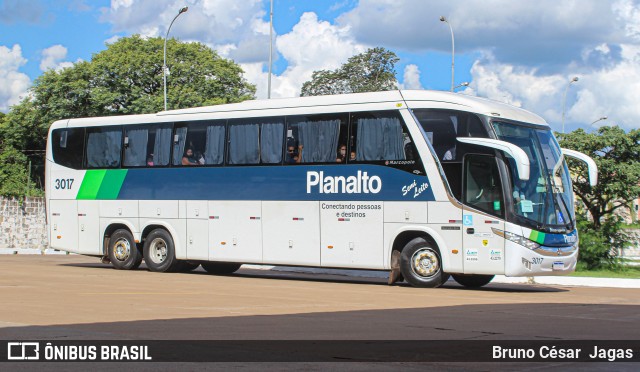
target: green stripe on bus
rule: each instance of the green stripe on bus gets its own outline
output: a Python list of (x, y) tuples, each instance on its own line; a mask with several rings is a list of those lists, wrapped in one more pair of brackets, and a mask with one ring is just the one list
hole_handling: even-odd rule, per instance
[(77, 199), (84, 200), (92, 200), (96, 199), (97, 194), (107, 171), (105, 170), (87, 170), (83, 179), (82, 183), (78, 192)]
[(539, 231), (532, 230), (530, 235), (529, 239), (539, 244), (543, 244), (545, 239), (546, 234), (542, 232), (537, 232)]
[(100, 186), (97, 194), (96, 199), (105, 200), (110, 200), (117, 199), (121, 188), (128, 171), (127, 169), (120, 169), (116, 170), (107, 170), (104, 178)]

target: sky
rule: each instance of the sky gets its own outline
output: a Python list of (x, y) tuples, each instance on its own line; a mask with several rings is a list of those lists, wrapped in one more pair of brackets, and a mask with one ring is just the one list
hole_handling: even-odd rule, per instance
[[(271, 94), (273, 98), (298, 96), (303, 83), (310, 79), (314, 70), (337, 68), (351, 56), (379, 46), (394, 51), (400, 59), (396, 66), (399, 88), (449, 90), (451, 83), (451, 25), (455, 38), (455, 84), (468, 82), (470, 86), (457, 88), (458, 93), (486, 97), (530, 110), (545, 118), (555, 130), (560, 130), (564, 105), (566, 131), (581, 128), (590, 131), (602, 125), (618, 125), (626, 129), (640, 128), (640, 0), (539, 0), (535, 1), (482, 0), (274, 0), (274, 58)], [(246, 79), (257, 86), (257, 99), (267, 98), (269, 47), (269, 0), (0, 0), (0, 111), (5, 112), (27, 95), (32, 82), (47, 69), (61, 69), (81, 60), (88, 60), (120, 37), (138, 34), (145, 36), (164, 36), (171, 21), (181, 7), (188, 6), (189, 10), (178, 18), (171, 29), (170, 36), (186, 42), (197, 41), (212, 47), (223, 57), (232, 59), (244, 69)], [(440, 16), (446, 16), (448, 23), (440, 22)], [(569, 83), (574, 76), (578, 81)]]

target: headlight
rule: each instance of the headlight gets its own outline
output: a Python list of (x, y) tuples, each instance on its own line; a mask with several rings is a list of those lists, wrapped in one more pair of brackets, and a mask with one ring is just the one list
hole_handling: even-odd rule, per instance
[(534, 250), (540, 247), (540, 244), (537, 243), (520, 235), (505, 231), (504, 234), (505, 238), (510, 241), (514, 242), (529, 249)]

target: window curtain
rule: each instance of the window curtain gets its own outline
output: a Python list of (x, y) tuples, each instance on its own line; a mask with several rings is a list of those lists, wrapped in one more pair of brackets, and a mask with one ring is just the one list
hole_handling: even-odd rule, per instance
[(178, 135), (178, 142), (174, 142), (173, 147), (173, 165), (181, 165), (185, 147), (187, 131), (187, 127), (180, 127), (175, 130), (176, 137)]
[(263, 163), (271, 164), (280, 163), (282, 159), (283, 147), (283, 137), (284, 123), (265, 123), (261, 125), (260, 142), (260, 151), (262, 162)]
[(154, 144), (153, 161), (155, 166), (164, 166), (169, 164), (170, 155), (171, 131), (171, 126), (165, 127), (159, 127), (156, 131), (155, 141)]
[(126, 135), (128, 139), (128, 145), (125, 146), (124, 155), (124, 166), (142, 166), (146, 165), (148, 138), (149, 130), (145, 128), (141, 129), (133, 129), (127, 130)]
[(237, 125), (231, 125), (229, 128), (230, 133), (229, 156), (229, 164), (256, 164), (260, 162), (259, 141), (259, 124), (239, 124)]
[(401, 124), (399, 118), (361, 118), (357, 122), (356, 159), (365, 161), (374, 160), (405, 160), (403, 141), (403, 133)]
[(205, 164), (222, 164), (224, 155), (225, 125), (208, 125), (206, 132), (206, 143), (204, 156)]
[(298, 123), (299, 142), (303, 147), (301, 161), (305, 163), (326, 162), (336, 162), (340, 124), (340, 120), (327, 120), (325, 121), (311, 121)]
[(116, 130), (101, 132), (89, 132), (87, 143), (87, 164), (89, 168), (109, 168), (118, 167), (120, 162), (121, 140), (121, 130)]

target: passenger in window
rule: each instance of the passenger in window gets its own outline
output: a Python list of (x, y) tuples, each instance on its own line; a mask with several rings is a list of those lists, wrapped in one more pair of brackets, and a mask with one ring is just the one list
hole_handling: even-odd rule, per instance
[(345, 144), (339, 146), (337, 155), (336, 160), (336, 162), (340, 163), (344, 163), (346, 160), (346, 156), (347, 148)]
[(147, 166), (154, 166), (153, 158), (153, 154), (151, 154), (147, 156), (146, 162)]
[(199, 163), (194, 155), (193, 149), (191, 148), (187, 148), (183, 156), (182, 161), (182, 165), (198, 165)]
[(291, 145), (290, 144), (287, 148), (287, 152), (285, 156), (285, 163), (288, 164), (297, 164), (301, 162), (301, 155), (303, 147), (302, 145), (299, 145), (297, 151), (295, 146)]
[(355, 151), (351, 151), (350, 153), (350, 157), (349, 160), (351, 161), (355, 161), (356, 159), (356, 153)]

